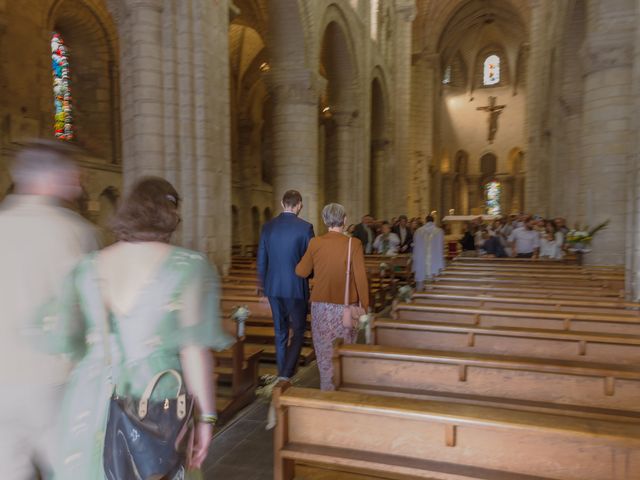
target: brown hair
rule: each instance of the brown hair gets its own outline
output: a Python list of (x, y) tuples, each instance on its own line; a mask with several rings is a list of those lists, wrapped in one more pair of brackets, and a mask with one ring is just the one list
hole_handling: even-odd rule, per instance
[(134, 242), (159, 241), (168, 243), (180, 221), (180, 217), (178, 213), (179, 196), (174, 187), (167, 181), (158, 177), (146, 177), (139, 180), (133, 187), (130, 193), (121, 204), (111, 224), (114, 232), (119, 240)]
[(292, 208), (302, 203), (302, 197), (299, 191), (293, 190), (289, 190), (284, 193), (282, 200), (282, 203), (285, 208)]

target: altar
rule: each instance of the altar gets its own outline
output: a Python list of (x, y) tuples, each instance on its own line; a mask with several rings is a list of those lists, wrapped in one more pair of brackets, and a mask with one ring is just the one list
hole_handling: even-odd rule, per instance
[(485, 222), (491, 222), (498, 218), (500, 218), (497, 215), (448, 215), (443, 218), (442, 223), (451, 226), (448, 232), (448, 236), (455, 237), (458, 239), (463, 235), (466, 224), (481, 217), (484, 224)]

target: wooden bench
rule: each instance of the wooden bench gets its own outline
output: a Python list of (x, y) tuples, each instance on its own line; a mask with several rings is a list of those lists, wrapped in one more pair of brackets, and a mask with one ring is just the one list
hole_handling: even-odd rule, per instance
[(586, 298), (591, 298), (600, 297), (597, 299), (609, 302), (627, 303), (623, 297), (624, 292), (612, 292), (607, 290), (595, 291), (582, 291), (579, 289), (565, 290), (567, 289), (551, 289), (543, 287), (523, 286), (491, 285), (490, 286), (479, 284), (459, 284), (444, 282), (430, 283), (425, 286), (426, 290), (430, 292), (435, 291), (439, 292), (443, 291), (450, 292), (471, 292), (475, 294), (490, 295), (508, 295), (520, 298), (535, 297), (543, 296), (551, 301), (555, 299), (566, 299), (583, 300)]
[(376, 345), (342, 345), (337, 341), (334, 350), (334, 385), (336, 389), (397, 396), (499, 406), (517, 409), (600, 418), (629, 417), (625, 419), (640, 424), (640, 366), (565, 361), (511, 356), (439, 351)]
[(562, 282), (549, 284), (542, 281), (517, 281), (506, 279), (494, 279), (472, 278), (462, 276), (458, 277), (446, 276), (448, 277), (436, 277), (435, 286), (479, 286), (485, 289), (501, 288), (502, 287), (535, 290), (556, 293), (562, 295), (568, 294), (605, 297), (613, 297), (624, 298), (624, 291), (620, 289), (613, 289), (607, 288), (602, 285), (574, 285), (574, 282)]
[(640, 335), (640, 318), (634, 316), (592, 313), (568, 312), (548, 312), (514, 309), (507, 309), (497, 308), (493, 309), (452, 306), (405, 304), (397, 304), (392, 313), (393, 318), (399, 320), (421, 320), (435, 322), (448, 322), (460, 324), (469, 324), (481, 326), (494, 326), (554, 329), (576, 331)]
[(465, 256), (458, 256), (452, 261), (456, 263), (485, 264), (493, 265), (496, 264), (508, 264), (527, 265), (531, 264), (533, 265), (537, 264), (548, 265), (577, 265), (577, 257), (573, 255), (569, 255), (560, 260), (533, 259), (508, 257), (502, 258), (485, 257)]
[(490, 327), (446, 323), (376, 318), (372, 324), (372, 342), (376, 344), (412, 348), (442, 350), (457, 352), (512, 355), (554, 360), (565, 360), (640, 365), (640, 336), (631, 335), (543, 329), (538, 328)]
[(240, 334), (238, 324), (227, 315), (223, 319), (223, 328), (237, 339), (229, 349), (219, 352), (212, 351), (215, 375), (218, 384), (217, 399), (217, 407), (221, 423), (225, 422), (233, 417), (239, 411), (255, 400), (255, 391), (258, 386), (259, 375), (258, 370), (259, 363), (263, 350), (260, 346), (250, 346), (245, 343), (245, 337)]
[(540, 297), (521, 298), (508, 296), (451, 294), (447, 293), (435, 292), (431, 293), (415, 293), (412, 297), (412, 303), (434, 305), (464, 306), (486, 308), (502, 307), (513, 308), (522, 308), (532, 310), (565, 312), (600, 313), (609, 313), (621, 315), (640, 316), (640, 304), (634, 303), (623, 303), (609, 302), (596, 299), (592, 300), (557, 300)]
[(618, 422), (434, 401), (397, 398), (341, 391), (327, 392), (312, 389), (278, 386), (273, 393), (278, 422), (274, 435), (275, 462), (274, 480), (294, 479), (296, 463), (322, 465), (332, 468), (367, 469), (381, 478), (392, 478), (396, 475), (435, 480), (469, 479), (514, 480), (631, 480), (640, 470), (640, 426)]
[(555, 288), (566, 289), (582, 288), (594, 291), (603, 290), (613, 291), (617, 294), (624, 287), (623, 282), (610, 281), (606, 280), (571, 278), (569, 279), (540, 277), (523, 275), (519, 276), (505, 276), (507, 275), (493, 276), (481, 275), (475, 276), (464, 274), (447, 273), (446, 271), (434, 279), (438, 282), (472, 283), (493, 284), (503, 284), (523, 286), (536, 286), (546, 288), (550, 290)]

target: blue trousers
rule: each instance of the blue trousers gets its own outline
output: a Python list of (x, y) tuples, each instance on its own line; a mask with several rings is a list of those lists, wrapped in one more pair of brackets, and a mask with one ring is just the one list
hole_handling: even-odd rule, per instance
[[(276, 358), (278, 370), (278, 376), (290, 378), (294, 375), (303, 343), (306, 326), (306, 320), (308, 309), (308, 300), (277, 297), (269, 297), (269, 302), (271, 307), (275, 334)], [(289, 332), (291, 328), (292, 334), (291, 339), (289, 339)]]

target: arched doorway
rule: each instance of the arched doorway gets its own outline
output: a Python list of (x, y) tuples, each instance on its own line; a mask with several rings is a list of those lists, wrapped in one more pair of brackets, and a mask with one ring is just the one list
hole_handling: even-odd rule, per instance
[(322, 155), (319, 167), (321, 198), (323, 203), (336, 202), (343, 204), (352, 213), (356, 192), (365, 186), (353, 183), (362, 181), (362, 175), (355, 175), (354, 146), (356, 139), (356, 125), (358, 121), (358, 115), (356, 98), (357, 88), (355, 64), (345, 30), (335, 21), (330, 21), (324, 32), (320, 60), (320, 75), (327, 79), (326, 90), (320, 96), (320, 113), (319, 138)]
[(454, 198), (453, 207), (456, 215), (467, 215), (469, 212), (469, 194), (467, 174), (468, 174), (468, 152), (461, 150), (456, 153), (454, 161)]
[(370, 211), (373, 216), (377, 218), (385, 218), (387, 214), (385, 210), (386, 201), (385, 194), (385, 172), (386, 158), (389, 142), (386, 136), (386, 107), (385, 98), (382, 85), (379, 78), (375, 78), (372, 82), (371, 95), (371, 124), (370, 128), (371, 136), (370, 163)]

